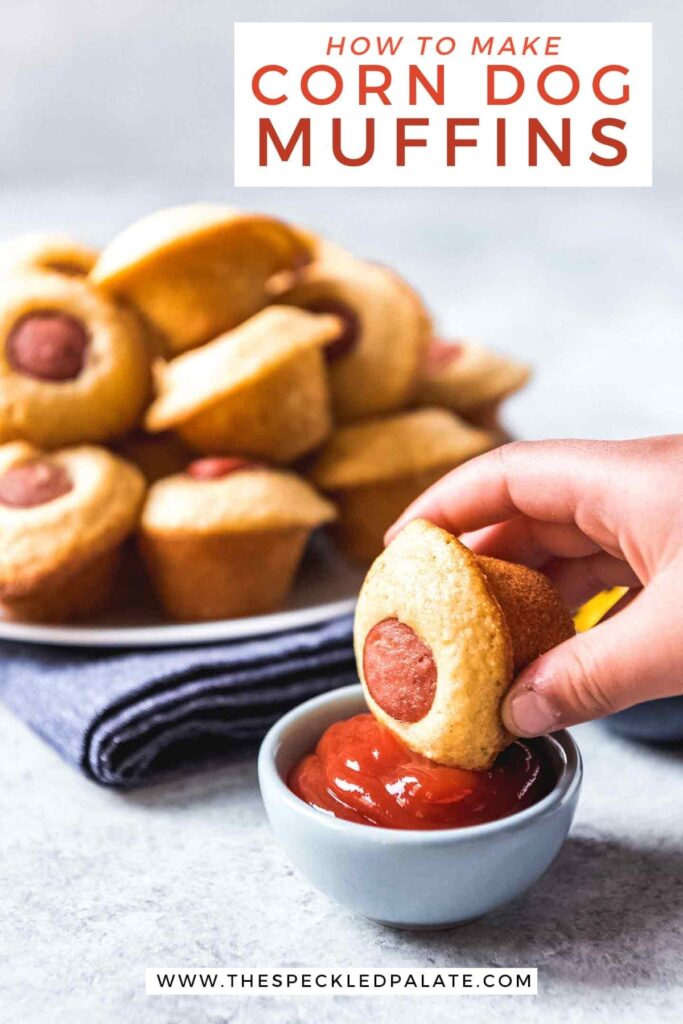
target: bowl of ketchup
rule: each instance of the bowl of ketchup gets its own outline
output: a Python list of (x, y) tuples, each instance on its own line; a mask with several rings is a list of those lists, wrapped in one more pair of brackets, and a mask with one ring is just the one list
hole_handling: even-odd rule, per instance
[(319, 890), (353, 911), (385, 925), (407, 928), (444, 928), (472, 920), (519, 896), (551, 866), (568, 833), (579, 796), (582, 768), (579, 750), (568, 732), (512, 743), (487, 772), (475, 772), (439, 765), (411, 751), (369, 714), (360, 686), (351, 686), (314, 698), (285, 715), (268, 733), (259, 752), (259, 782), (270, 824), (298, 870)]

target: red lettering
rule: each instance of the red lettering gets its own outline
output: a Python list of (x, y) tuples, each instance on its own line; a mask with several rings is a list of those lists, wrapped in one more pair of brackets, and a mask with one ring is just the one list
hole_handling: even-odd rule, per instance
[[(511, 104), (520, 99), (524, 92), (525, 85), (522, 73), (515, 67), (507, 65), (487, 65), (487, 105), (502, 105)], [(515, 78), (516, 82), (516, 86), (514, 92), (509, 97), (497, 97), (495, 93), (495, 76), (501, 72), (507, 72)]]
[[(391, 100), (387, 97), (386, 92), (391, 84), (392, 78), (391, 72), (387, 67), (380, 65), (359, 65), (359, 105), (366, 105), (368, 95), (373, 94), (378, 95), (381, 102), (385, 105), (391, 105)], [(373, 85), (367, 80), (370, 73), (379, 73), (382, 77), (382, 82)]]
[(602, 81), (605, 75), (612, 72), (617, 72), (623, 75), (629, 75), (629, 69), (623, 66), (617, 65), (607, 65), (597, 71), (593, 79), (593, 92), (597, 99), (606, 104), (611, 105), (619, 105), (629, 101), (630, 95), (630, 88), (628, 84), (624, 85), (620, 96), (614, 97), (608, 97), (602, 90)]
[(268, 166), (268, 142), (271, 142), (282, 162), (288, 162), (292, 155), (297, 144), (301, 140), (302, 148), (302, 166), (310, 166), (310, 156), (311, 150), (310, 129), (311, 125), (310, 118), (300, 118), (287, 143), (283, 144), (274, 127), (270, 118), (260, 118), (259, 123), (259, 166)]
[(256, 71), (252, 80), (252, 91), (257, 100), (264, 104), (271, 105), (277, 105), (286, 101), (288, 97), (284, 94), (278, 97), (268, 97), (262, 92), (261, 85), (261, 81), (265, 74), (272, 72), (276, 72), (284, 76), (288, 73), (285, 67), (278, 65), (265, 65)]
[(366, 136), (364, 153), (357, 157), (348, 157), (342, 152), (341, 129), (342, 122), (341, 118), (333, 118), (332, 125), (332, 149), (335, 159), (343, 165), (352, 167), (364, 165), (374, 156), (375, 146), (375, 123), (374, 118), (366, 118), (365, 132)]
[(474, 139), (463, 139), (457, 138), (457, 128), (463, 126), (479, 126), (479, 118), (447, 118), (447, 166), (456, 166), (456, 157), (457, 147), (476, 147), (478, 142)]
[(415, 65), (409, 65), (409, 103), (412, 107), (417, 104), (417, 84), (421, 85), (423, 89), (427, 92), (436, 105), (443, 105), (445, 101), (445, 92), (444, 65), (440, 64), (436, 67), (437, 79), (436, 85), (433, 85), (419, 67)]
[(538, 166), (538, 143), (539, 137), (562, 166), (570, 166), (571, 160), (570, 118), (562, 118), (562, 140), (559, 146), (537, 118), (529, 118), (529, 145), (528, 152), (529, 166)]
[(424, 147), (428, 144), (425, 138), (416, 138), (410, 139), (406, 137), (406, 129), (409, 127), (425, 127), (429, 125), (429, 118), (397, 118), (397, 143), (396, 156), (397, 166), (405, 167), (405, 152), (407, 147)]
[(496, 160), (497, 166), (506, 166), (506, 122), (505, 118), (498, 118), (496, 121), (496, 152), (497, 156)]
[[(305, 99), (314, 104), (319, 105), (328, 105), (335, 102), (341, 94), (343, 89), (343, 80), (339, 71), (334, 67), (327, 65), (314, 65), (306, 70), (302, 76), (301, 83), (301, 91)], [(334, 82), (333, 90), (327, 97), (320, 97), (316, 96), (311, 92), (310, 83), (313, 76), (322, 72), (330, 75)]]
[[(553, 65), (544, 69), (539, 76), (538, 83), (538, 92), (542, 99), (551, 104), (556, 105), (564, 105), (574, 100), (579, 92), (580, 83), (577, 73), (571, 68), (565, 65)], [(550, 75), (559, 72), (565, 74), (570, 78), (571, 86), (569, 93), (564, 97), (554, 97), (549, 94), (546, 88), (546, 82)]]
[(623, 141), (604, 134), (604, 128), (611, 127), (623, 130), (626, 126), (626, 121), (614, 118), (604, 118), (595, 123), (592, 130), (592, 135), (595, 141), (613, 148), (616, 153), (611, 157), (604, 157), (592, 152), (589, 160), (601, 166), (617, 166), (625, 161), (627, 154), (627, 148)]

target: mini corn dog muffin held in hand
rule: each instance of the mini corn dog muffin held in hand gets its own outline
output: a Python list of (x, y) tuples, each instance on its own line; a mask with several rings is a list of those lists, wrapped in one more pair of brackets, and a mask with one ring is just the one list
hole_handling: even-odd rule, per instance
[(493, 423), (501, 402), (525, 386), (531, 375), (527, 365), (476, 343), (464, 340), (446, 340), (435, 337), (431, 342), (421, 369), (416, 395), (417, 404), (450, 408), (471, 422), (488, 426)]
[(146, 341), (136, 316), (93, 289), (86, 279), (33, 272), (0, 276), (0, 442), (21, 439), (49, 448), (88, 441), (105, 441), (123, 434), (137, 424), (150, 391), (150, 360)]
[(543, 652), (574, 635), (573, 619), (549, 580), (536, 570), (495, 559), (476, 556), (451, 534), (424, 520), (415, 520), (405, 527), (372, 566), (359, 594), (354, 629), (354, 645), (359, 672), (370, 711), (410, 748), (439, 763), (472, 770), (487, 770), (513, 738), (502, 725), (501, 702), (515, 675)]
[(20, 236), (0, 243), (0, 273), (16, 270), (40, 271), (68, 276), (85, 276), (90, 272), (98, 257), (97, 251), (65, 235), (39, 232)]
[(309, 536), (313, 529), (335, 518), (334, 507), (315, 492), (311, 486), (293, 473), (277, 470), (238, 457), (222, 456), (199, 459), (189, 465), (186, 472), (159, 481), (151, 487), (142, 515), (140, 541), (141, 552), (156, 591), (167, 613), (174, 619), (197, 621), (265, 613), (279, 606), (286, 598)]
[(323, 248), (321, 260), (303, 268), (294, 286), (277, 300), (320, 313), (333, 313), (342, 319), (342, 331), (326, 348), (334, 415), (342, 423), (394, 411), (406, 405), (416, 389), (419, 368), (424, 358), (431, 332), (429, 316), (418, 295), (397, 274), (385, 267), (356, 259), (334, 247)]
[(494, 446), (490, 435), (465, 423), (452, 413), (439, 409), (422, 409), (348, 425), (336, 431), (313, 464), (308, 474), (315, 485), (335, 502), (340, 514), (334, 533), (343, 551), (356, 562), (367, 565), (382, 551), (384, 534), (399, 515), (420, 493), (451, 469)]
[(322, 351), (325, 344), (339, 333), (339, 319), (283, 306), (270, 306), (233, 330), (200, 348), (184, 354), (168, 363), (158, 362), (156, 370), (157, 397), (147, 412), (145, 426), (152, 432), (173, 429), (190, 448), (202, 453), (241, 453), (279, 463), (290, 462), (321, 444), (331, 429), (328, 386)]
[(144, 492), (144, 480), (134, 467), (97, 446), (78, 446), (47, 454), (22, 441), (0, 446), (0, 616), (27, 621), (58, 622), (88, 616), (102, 609), (111, 598), (122, 543), (135, 527)]
[(311, 258), (310, 246), (306, 238), (284, 222), (263, 214), (248, 213), (214, 204), (198, 203), (158, 211), (129, 226), (105, 248), (92, 272), (92, 278), (102, 289), (125, 297), (138, 307), (164, 339), (168, 356), (197, 346), (236, 326), (263, 308), (269, 300), (267, 282), (278, 272), (293, 269), (307, 262)]

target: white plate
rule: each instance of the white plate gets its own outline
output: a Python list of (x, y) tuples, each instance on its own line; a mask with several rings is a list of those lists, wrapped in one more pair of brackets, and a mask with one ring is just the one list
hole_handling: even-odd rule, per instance
[(39, 625), (0, 621), (0, 639), (15, 640), (40, 644), (81, 647), (125, 647), (182, 646), (263, 636), (325, 621), (353, 610), (356, 596), (364, 575), (363, 571), (349, 566), (320, 538), (316, 538), (304, 560), (295, 585), (285, 606), (279, 611), (266, 615), (196, 623), (178, 624), (163, 619), (144, 587), (138, 586), (128, 594), (123, 606), (95, 621), (76, 625)]

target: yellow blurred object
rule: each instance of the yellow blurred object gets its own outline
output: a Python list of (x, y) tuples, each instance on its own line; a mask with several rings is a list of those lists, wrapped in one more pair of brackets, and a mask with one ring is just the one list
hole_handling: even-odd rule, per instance
[(628, 587), (615, 587), (609, 590), (601, 592), (592, 598), (579, 608), (574, 617), (574, 622), (577, 632), (582, 632), (588, 630), (600, 622), (607, 613), (628, 591)]

